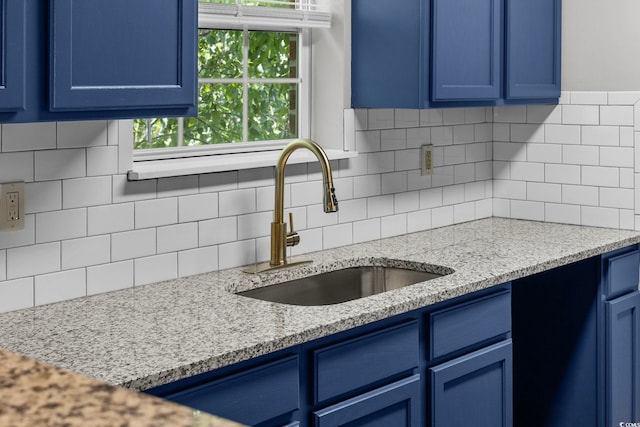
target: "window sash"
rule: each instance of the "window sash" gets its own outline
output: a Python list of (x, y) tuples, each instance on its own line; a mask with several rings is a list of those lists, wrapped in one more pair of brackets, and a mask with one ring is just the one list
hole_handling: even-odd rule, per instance
[(331, 24), (331, 16), (329, 0), (260, 0), (261, 6), (254, 6), (255, 0), (236, 0), (235, 4), (222, 3), (214, 1), (199, 3), (199, 21), (201, 25), (213, 28), (221, 26), (228, 28), (243, 28), (248, 26), (253, 29), (264, 29), (275, 28), (279, 29), (330, 28)]

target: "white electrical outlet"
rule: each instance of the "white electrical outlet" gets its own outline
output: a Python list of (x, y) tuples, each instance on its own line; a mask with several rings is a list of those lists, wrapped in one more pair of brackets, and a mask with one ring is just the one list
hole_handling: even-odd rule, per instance
[(24, 182), (15, 182), (13, 183), (6, 183), (0, 184), (0, 230), (20, 230), (24, 228)]
[(421, 175), (425, 176), (426, 175), (431, 175), (433, 172), (433, 147), (430, 143), (429, 145), (425, 145), (421, 146)]

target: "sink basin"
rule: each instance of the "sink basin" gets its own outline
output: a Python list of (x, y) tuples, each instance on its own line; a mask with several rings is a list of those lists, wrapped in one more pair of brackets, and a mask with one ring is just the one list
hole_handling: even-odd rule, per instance
[(240, 295), (266, 301), (295, 305), (312, 306), (335, 304), (365, 297), (400, 288), (440, 277), (444, 275), (436, 273), (393, 267), (375, 266), (362, 266), (343, 269), (276, 284), (237, 293)]

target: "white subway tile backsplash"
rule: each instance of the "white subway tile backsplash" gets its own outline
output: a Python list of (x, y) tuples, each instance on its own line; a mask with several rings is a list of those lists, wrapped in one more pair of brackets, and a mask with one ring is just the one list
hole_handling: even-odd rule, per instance
[(608, 102), (608, 93), (600, 91), (590, 91), (586, 92), (580, 91), (571, 91), (571, 104), (584, 105), (606, 105)]
[(562, 203), (567, 204), (576, 205), (599, 206), (599, 194), (598, 187), (574, 185), (562, 185)]
[[(640, 127), (640, 92), (563, 92), (559, 105), (540, 105), (487, 108), (411, 110), (355, 110), (354, 145), (360, 152), (358, 157), (332, 162), (340, 212), (326, 215), (322, 209), (321, 170), (317, 164), (292, 164), (286, 169), (285, 208), (293, 212), (302, 243), (288, 251), (293, 255), (491, 216), (502, 216), (633, 229), (640, 217), (640, 161), (635, 146)], [(266, 260), (270, 254), (269, 224), (272, 220), (274, 192), (273, 167), (134, 182), (128, 182), (126, 172), (131, 168), (132, 121), (120, 121), (27, 125), (21, 130), (4, 124), (2, 137), (18, 131), (17, 139), (42, 132), (42, 136), (18, 145), (5, 137), (0, 156), (0, 182), (26, 180), (27, 215), (25, 231), (0, 232), (0, 311), (26, 307), (53, 298), (69, 298), (78, 295), (80, 273), (86, 271), (86, 292), (92, 294), (146, 283)], [(72, 285), (55, 296), (34, 292), (36, 279), (39, 289), (65, 275), (78, 275)], [(419, 147), (433, 143), (434, 174), (420, 176)], [(86, 211), (86, 218), (77, 225), (55, 226), (56, 219)], [(42, 251), (45, 246), (54, 251), (41, 257), (37, 253), (22, 256), (20, 250)], [(11, 289), (10, 300), (4, 301), (3, 289)], [(34, 245), (36, 241), (56, 239), (45, 245)], [(42, 259), (35, 270), (32, 259)], [(15, 278), (26, 285), (18, 289)]]
[(218, 246), (209, 246), (200, 248), (182, 251), (178, 253), (178, 276), (182, 277), (214, 271), (218, 269)]
[(156, 254), (156, 228), (145, 229), (119, 233), (115, 233), (111, 235), (112, 243), (112, 261), (119, 261), (147, 256)]
[(421, 231), (427, 230), (431, 228), (431, 209), (426, 209), (407, 213), (407, 232), (411, 233)]
[(5, 280), (7, 279), (6, 274), (6, 264), (7, 266), (6, 259), (6, 250), (0, 250), (0, 282)]
[(527, 105), (527, 123), (535, 123), (540, 124), (544, 123), (551, 124), (560, 124), (562, 121), (562, 107), (554, 105)]
[(553, 164), (545, 164), (545, 181), (550, 183), (573, 184), (580, 184), (581, 180), (581, 170), (580, 166), (575, 165)]
[(600, 147), (600, 166), (625, 167), (634, 167), (634, 149), (626, 147)]
[(534, 201), (558, 203), (562, 202), (562, 186), (559, 184), (552, 184), (536, 182), (527, 182), (527, 201)]
[(367, 210), (369, 218), (381, 217), (391, 215), (394, 213), (394, 199), (393, 195), (386, 195), (388, 196), (371, 197), (367, 199)]
[(556, 204), (552, 203), (545, 203), (545, 221), (579, 225), (581, 222), (581, 207), (577, 205)]
[(545, 127), (545, 142), (552, 144), (581, 144), (581, 126), (561, 125), (547, 124)]
[(407, 173), (404, 171), (399, 172), (385, 173), (381, 175), (381, 194), (393, 194), (401, 192), (407, 191)]
[(407, 171), (421, 168), (420, 167), (420, 149), (405, 149), (407, 150), (395, 151), (395, 163), (394, 167), (395, 171)]
[(407, 109), (395, 109), (395, 128), (409, 128), (418, 127), (420, 124), (420, 117), (419, 110)]
[(87, 295), (86, 284), (86, 273), (84, 269), (76, 269), (38, 276), (35, 277), (35, 306), (81, 297)]
[(511, 140), (514, 142), (520, 142), (543, 143), (545, 140), (545, 129), (543, 125), (533, 124), (511, 124)]
[(169, 254), (158, 255), (145, 258), (139, 258), (134, 260), (134, 286), (139, 286), (151, 283), (174, 279), (178, 277), (177, 253), (167, 253)]
[(119, 148), (116, 146), (105, 146), (103, 147), (92, 147), (86, 149), (87, 163), (87, 176), (98, 176), (113, 175), (118, 173), (118, 162)]
[(68, 240), (62, 241), (61, 246), (61, 268), (65, 270), (78, 268), (101, 264), (105, 264), (111, 262), (111, 239), (109, 235), (102, 235), (92, 237)]
[(454, 224), (454, 206), (445, 206), (432, 209), (432, 226), (435, 228)]
[(620, 145), (620, 128), (616, 126), (582, 126), (582, 145), (616, 146)]
[(197, 223), (194, 222), (190, 223), (180, 224), (161, 227), (157, 227), (157, 253), (159, 254), (197, 248), (198, 246), (198, 227)]
[(338, 222), (341, 223), (351, 222), (363, 220), (367, 218), (367, 198), (361, 198), (359, 199), (341, 201), (339, 204), (338, 218)]
[(394, 128), (395, 124), (395, 111), (392, 109), (368, 109), (368, 129), (389, 129)]
[(597, 207), (581, 206), (581, 217), (582, 225), (600, 227), (619, 228), (619, 210), (611, 208)]
[(391, 130), (381, 130), (380, 135), (381, 150), (385, 151), (392, 150), (400, 150), (406, 148), (407, 142), (407, 135), (405, 129), (395, 129)]
[(132, 181), (128, 181), (126, 175), (112, 175), (113, 203), (120, 203), (152, 199), (156, 198), (157, 192), (157, 181), (153, 180)]
[(55, 272), (59, 271), (61, 267), (61, 259), (60, 242), (52, 242), (54, 243), (39, 244), (14, 248), (7, 250), (7, 280)]
[(603, 125), (628, 126), (633, 126), (634, 122), (634, 106), (600, 106), (600, 124)]
[(0, 313), (32, 307), (34, 304), (34, 280), (33, 276), (28, 278), (0, 282)]
[(36, 243), (44, 243), (54, 241), (78, 238), (83, 237), (87, 235), (87, 210), (83, 208), (76, 209), (46, 212), (36, 214)]
[(597, 106), (575, 105), (562, 105), (562, 123), (570, 125), (599, 125), (600, 113), (600, 108)]
[(600, 155), (599, 147), (594, 146), (574, 145), (564, 145), (562, 148), (562, 156), (564, 164), (582, 165), (599, 165), (599, 153)]
[(134, 263), (132, 259), (127, 261), (110, 263), (87, 268), (87, 295), (93, 295), (106, 292), (129, 288), (133, 287), (134, 283)]
[(390, 216), (381, 218), (381, 237), (384, 238), (389, 237), (396, 236), (407, 233), (407, 217), (406, 213)]
[(18, 152), (14, 153), (0, 153), (0, 181), (4, 182), (21, 181), (30, 182), (34, 181), (35, 174), (34, 169), (34, 152)]
[(41, 182), (25, 183), (25, 214), (58, 210), (62, 209), (62, 181), (45, 181)]
[(610, 188), (600, 188), (600, 206), (625, 209), (634, 209), (635, 206), (634, 201), (634, 189)]
[(510, 208), (511, 216), (512, 218), (523, 219), (538, 221), (544, 221), (545, 208), (545, 204), (542, 202), (537, 202), (518, 200), (512, 200)]
[[(202, 193), (202, 194), (183, 196), (178, 199), (178, 219), (180, 223), (204, 220), (218, 217), (218, 193)], [(271, 210), (273, 207), (273, 194), (271, 194)]]
[(222, 269), (237, 267), (244, 265), (252, 264), (256, 262), (255, 240), (251, 239), (252, 240), (237, 241), (220, 245), (219, 250), (219, 268)]
[(199, 222), (199, 246), (202, 247), (231, 242), (237, 240), (237, 217), (226, 217), (222, 218), (214, 219)]
[(2, 124), (2, 152), (56, 149), (56, 122), (42, 122), (44, 123)]
[(178, 198), (162, 198), (164, 199), (159, 199), (135, 202), (135, 228), (138, 229), (174, 224), (178, 222)]
[(25, 218), (24, 229), (13, 231), (0, 231), (0, 249), (4, 249), (22, 246), (31, 245), (35, 244), (35, 215), (26, 215)]
[(110, 176), (101, 176), (95, 177), (68, 179), (62, 181), (63, 209), (103, 205), (107, 205), (111, 203), (112, 193), (112, 181)]
[(54, 180), (71, 178), (86, 177), (86, 150), (82, 149), (65, 149), (63, 150), (47, 150), (34, 152), (35, 160), (35, 181), (41, 181)]
[(95, 235), (134, 230), (134, 203), (122, 203), (88, 208), (88, 235)]

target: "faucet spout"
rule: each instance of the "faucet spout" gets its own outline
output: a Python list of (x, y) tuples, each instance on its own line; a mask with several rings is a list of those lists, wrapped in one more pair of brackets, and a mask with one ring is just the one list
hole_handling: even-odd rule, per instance
[(330, 163), (324, 151), (318, 144), (313, 141), (304, 139), (300, 139), (291, 142), (284, 147), (276, 164), (274, 219), (271, 225), (271, 252), (270, 267), (281, 266), (286, 264), (286, 247), (296, 245), (299, 241), (299, 236), (292, 230), (287, 231), (287, 226), (284, 222), (284, 172), (287, 160), (294, 151), (300, 148), (308, 149), (316, 156), (320, 164), (323, 176), (323, 184), (324, 188), (323, 201), (323, 208), (326, 213), (338, 211), (338, 202), (335, 193)]

